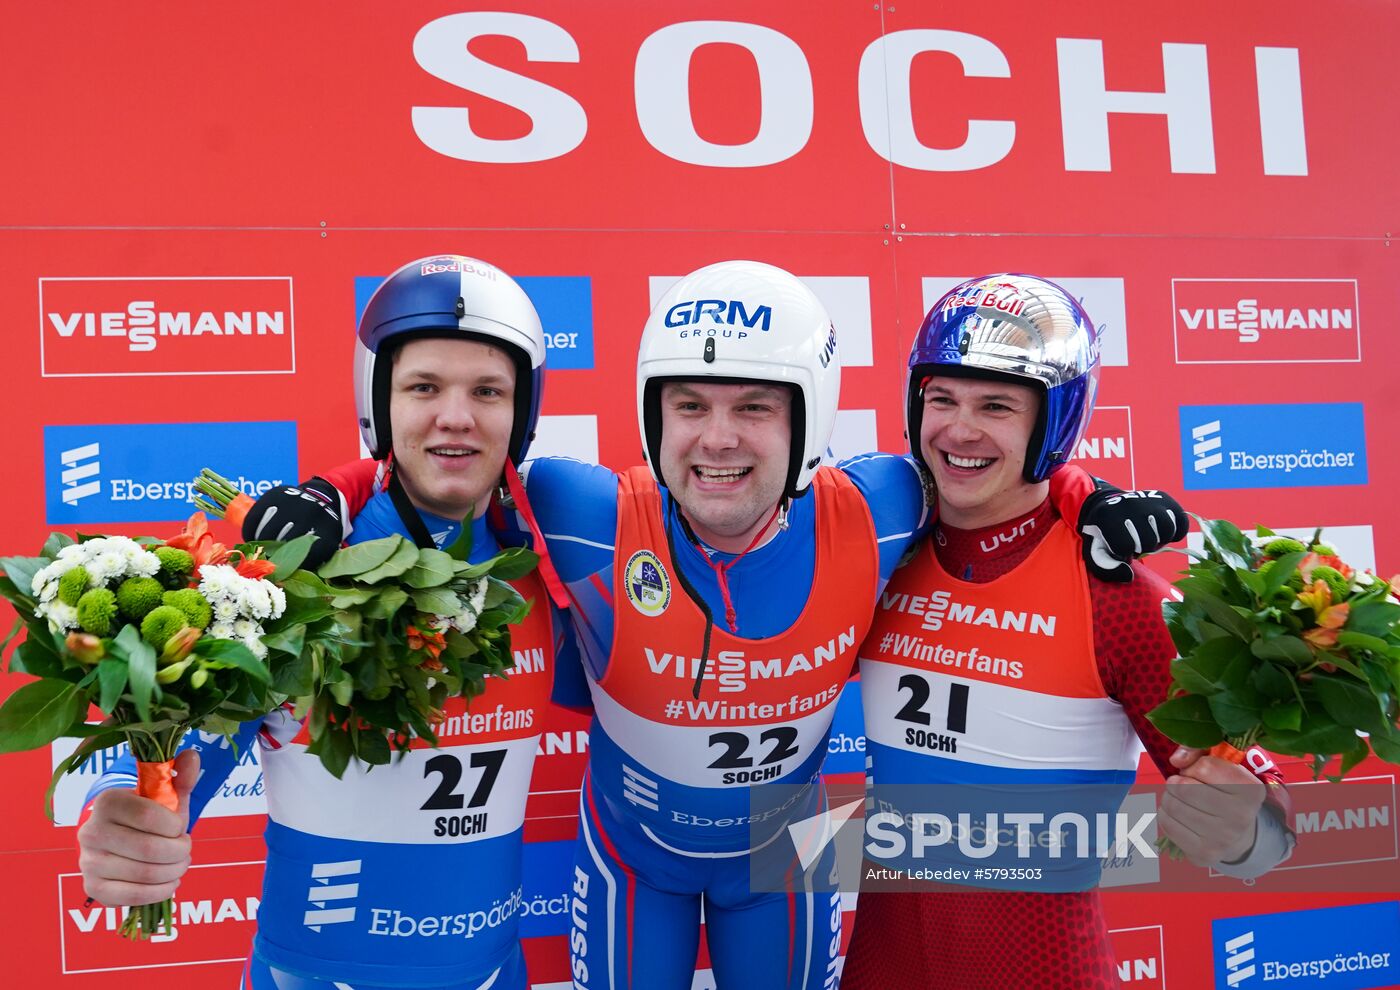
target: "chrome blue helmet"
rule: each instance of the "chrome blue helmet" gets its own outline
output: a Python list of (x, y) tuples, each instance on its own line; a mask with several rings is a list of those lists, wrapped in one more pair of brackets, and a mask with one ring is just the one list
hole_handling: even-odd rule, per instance
[(527, 294), (512, 278), (488, 263), (460, 255), (439, 255), (411, 261), (390, 275), (371, 296), (359, 323), (354, 369), (357, 416), (364, 441), (373, 458), (382, 459), (390, 453), (389, 386), (392, 351), (409, 340), (427, 337), (472, 339), (502, 348), (516, 366), (515, 407), (508, 456), (515, 466), (522, 462), (536, 431), (542, 394), (545, 343), (540, 319)]
[(1043, 397), (1025, 460), (1024, 478), (1030, 483), (1040, 483), (1072, 457), (1092, 415), (1097, 387), (1100, 349), (1097, 329), (1079, 302), (1060, 286), (1043, 278), (1020, 274), (993, 274), (970, 279), (949, 290), (927, 313), (911, 347), (906, 386), (906, 429), (912, 453), (923, 461), (920, 441), (924, 382), (934, 375), (1000, 380), (1036, 387)]

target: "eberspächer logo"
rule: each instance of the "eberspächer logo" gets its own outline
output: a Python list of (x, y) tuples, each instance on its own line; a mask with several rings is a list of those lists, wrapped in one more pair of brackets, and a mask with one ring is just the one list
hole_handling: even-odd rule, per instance
[(248, 495), (256, 497), (297, 477), (296, 424), (292, 422), (236, 422), (220, 423), (114, 424), (45, 427), (46, 521), (52, 525), (133, 522), (181, 521), (194, 512), (192, 483), (204, 466), (212, 467), (231, 478)]
[(1255, 987), (1288, 990), (1324, 986), (1333, 990), (1359, 990), (1394, 985), (1400, 981), (1400, 902), (1385, 902), (1221, 919), (1212, 922), (1215, 968), (1215, 986), (1220, 990), (1250, 990)]
[(1188, 490), (1349, 485), (1368, 483), (1363, 406), (1359, 403), (1185, 406), (1179, 409), (1184, 486)]

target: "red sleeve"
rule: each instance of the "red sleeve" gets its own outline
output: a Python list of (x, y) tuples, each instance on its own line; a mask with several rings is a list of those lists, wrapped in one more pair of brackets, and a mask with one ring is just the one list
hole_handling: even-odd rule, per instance
[(1095, 479), (1086, 471), (1076, 464), (1071, 463), (1063, 467), (1051, 475), (1049, 497), (1056, 513), (1073, 529), (1077, 530), (1079, 516), (1084, 502), (1096, 489)]
[(376, 477), (380, 465), (378, 461), (366, 458), (341, 465), (317, 475), (338, 489), (346, 501), (347, 519), (353, 519), (363, 508), (376, 491)]
[[(1134, 579), (1127, 583), (1110, 583), (1089, 577), (1092, 604), (1095, 647), (1100, 676), (1108, 695), (1120, 703), (1154, 763), (1165, 779), (1177, 773), (1169, 761), (1178, 744), (1164, 736), (1146, 717), (1146, 713), (1166, 699), (1171, 680), (1170, 663), (1178, 655), (1160, 611), (1163, 601), (1172, 595), (1170, 583), (1137, 561), (1133, 563)], [(1288, 824), (1289, 801), (1280, 769), (1264, 750), (1253, 747), (1245, 763), (1269, 788), (1269, 802), (1278, 806)]]

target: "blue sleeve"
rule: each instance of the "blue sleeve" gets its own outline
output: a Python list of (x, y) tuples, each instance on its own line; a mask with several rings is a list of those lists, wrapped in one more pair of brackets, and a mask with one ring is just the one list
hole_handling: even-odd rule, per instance
[(930, 525), (930, 513), (925, 501), (924, 486), (920, 470), (909, 457), (879, 453), (852, 456), (838, 465), (865, 498), (873, 520), (880, 551), (880, 589), (887, 582), (900, 561), (914, 544), (925, 535)]
[[(179, 752), (194, 748), (200, 755), (200, 777), (190, 795), (190, 827), (192, 828), (205, 807), (237, 765), (242, 753), (250, 746), (255, 745), (264, 718), (260, 717), (240, 724), (238, 732), (230, 739), (215, 733), (192, 731), (188, 733), (179, 748)], [(120, 787), (134, 789), (136, 785), (136, 759), (128, 748), (94, 784), (85, 798), (85, 805), (90, 804), (97, 794), (110, 789)]]
[(591, 710), (591, 697), (585, 676), (578, 640), (570, 614), (565, 611), (551, 605), (554, 636), (554, 675), (552, 699), (555, 703), (576, 710)]
[(549, 457), (527, 462), (524, 472), (527, 494), (551, 558), (569, 594), (571, 615), (580, 658), (595, 678), (601, 678), (610, 653), (613, 627), (612, 587), (617, 521), (617, 476), (607, 468), (567, 458)]

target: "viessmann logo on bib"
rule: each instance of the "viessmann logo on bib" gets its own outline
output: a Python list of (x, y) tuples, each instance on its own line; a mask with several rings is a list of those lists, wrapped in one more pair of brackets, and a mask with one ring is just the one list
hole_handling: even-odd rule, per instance
[(292, 281), (290, 277), (227, 277), (119, 277), (85, 278), (48, 277), (39, 279), (41, 354), (41, 372), (44, 377), (104, 377), (113, 376), (293, 373), (295, 369)]
[(1173, 319), (1178, 363), (1299, 363), (1356, 362), (1361, 360), (1359, 310), (1357, 281), (1350, 279), (1173, 279)]

